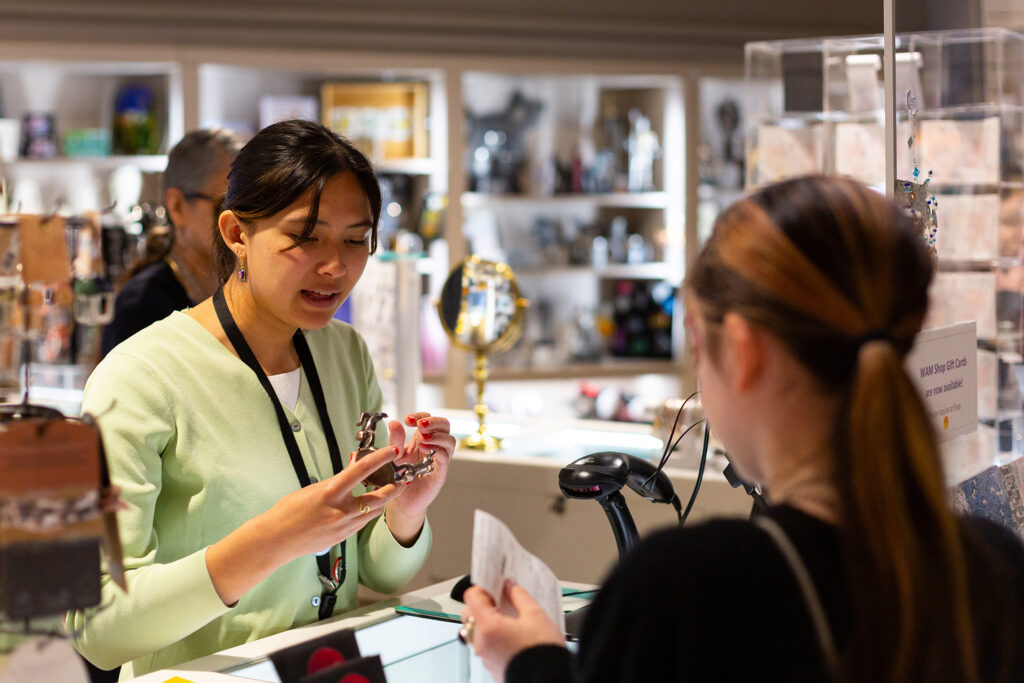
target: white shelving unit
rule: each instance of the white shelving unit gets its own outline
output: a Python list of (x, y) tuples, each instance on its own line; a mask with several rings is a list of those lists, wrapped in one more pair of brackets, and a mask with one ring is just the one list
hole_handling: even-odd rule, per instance
[(583, 194), (554, 194), (550, 195), (528, 194), (523, 195), (509, 194), (491, 194), (475, 192), (462, 193), (461, 202), (463, 207), (469, 209), (490, 207), (499, 208), (506, 205), (540, 207), (545, 205), (568, 206), (576, 205), (596, 207), (621, 208), (632, 208), (666, 210), (670, 202), (665, 192), (650, 191), (631, 193), (626, 192)]
[[(643, 236), (649, 253), (642, 263), (514, 263), (527, 296), (536, 303), (546, 296), (566, 299), (553, 314), (568, 317), (574, 305), (566, 293), (598, 305), (614, 281), (627, 280), (650, 286), (662, 282), (671, 288), (681, 285), (685, 264), (684, 92), (692, 75), (656, 64), (520, 58), (463, 59), (447, 56), (347, 53), (338, 51), (237, 48), (146, 48), (24, 44), (0, 47), (0, 95), (6, 115), (16, 118), (33, 109), (55, 111), (58, 129), (112, 126), (113, 96), (126, 83), (143, 83), (158, 93), (162, 139), (159, 155), (17, 160), (1, 165), (7, 180), (25, 179), (46, 185), (47, 203), (68, 195), (64, 186), (91, 187), (102, 203), (108, 175), (121, 165), (137, 165), (146, 179), (145, 199), (159, 201), (159, 174), (166, 165), (166, 152), (188, 129), (220, 125), (251, 132), (258, 128), (260, 95), (319, 95), (324, 83), (418, 81), (429, 85), (426, 157), (375, 160), (378, 170), (410, 188), (411, 214), (419, 212), (416, 202), (428, 191), (450, 197), (443, 229), (444, 244), (419, 264), (425, 296), (422, 314), (427, 315), (449, 268), (474, 248), (467, 226), (482, 215), (498, 216), (512, 230), (542, 215), (606, 226), (618, 215), (626, 220), (630, 233)], [(586, 143), (585, 136), (599, 135), (598, 107), (613, 103), (623, 108), (635, 105), (649, 117), (661, 150), (653, 165), (653, 186), (641, 192), (550, 193), (535, 186), (523, 194), (471, 192), (464, 165), (469, 131), (468, 113), (500, 108), (514, 87), (545, 101), (539, 129), (530, 133), (531, 156), (565, 154), (564, 144)], [(530, 353), (513, 367), (495, 367), (496, 380), (529, 390), (529, 384), (601, 377), (627, 386), (641, 376), (669, 384), (665, 395), (677, 393), (684, 373), (681, 311), (675, 310), (671, 358), (603, 358), (599, 361), (537, 363)], [(466, 407), (471, 378), (466, 354), (449, 348), (445, 371), (426, 378), (426, 402)]]
[[(68, 157), (60, 156), (50, 159), (16, 158), (0, 163), (13, 200), (22, 202), (24, 211), (48, 210), (61, 201), (70, 211), (95, 210), (108, 205), (111, 197), (106, 183), (112, 172), (122, 166), (135, 167), (143, 176), (142, 201), (160, 201), (160, 176), (166, 164), (165, 151), (184, 133), (184, 109), (181, 62), (167, 60), (147, 60), (115, 59), (109, 54), (97, 54), (93, 58), (75, 59), (58, 52), (38, 54), (26, 59), (12, 59), (0, 52), (0, 90), (3, 117), (19, 123), (30, 113), (46, 113), (52, 115), (58, 139), (68, 131), (82, 129), (98, 129), (112, 131), (114, 123), (114, 102), (118, 92), (127, 85), (143, 85), (153, 93), (157, 154)], [(62, 145), (58, 142), (58, 154), (63, 153)]]
[[(670, 347), (637, 358), (611, 357), (604, 336), (615, 323), (607, 308), (615, 301), (617, 284), (672, 293), (681, 284), (684, 268), (683, 79), (676, 75), (610, 72), (555, 73), (507, 69), (462, 72), (463, 107), (469, 112), (466, 126), (495, 126), (496, 135), (522, 136), (522, 159), (515, 184), (506, 176), (497, 179), (498, 186), (516, 184), (520, 192), (467, 191), (460, 195), (464, 234), (474, 252), (512, 264), (524, 295), (532, 302), (523, 339), (515, 349), (494, 359), (492, 378), (504, 390), (514, 382), (536, 383), (547, 394), (553, 381), (590, 379), (630, 389), (632, 379), (652, 374), (665, 376), (677, 394), (684, 346), (679, 305), (671, 305)], [(653, 162), (650, 187), (626, 192), (630, 111), (647, 117), (660, 149)], [(567, 170), (576, 164), (576, 182), (603, 158), (604, 163), (615, 157), (616, 180), (602, 180), (613, 191), (580, 192), (578, 187), (565, 187)], [(614, 241), (613, 220), (622, 239), (642, 240), (643, 256), (626, 259), (626, 249), (612, 247), (605, 259), (593, 239)], [(482, 181), (472, 162), (481, 142), (468, 130), (461, 160), (466, 188)], [(533, 110), (533, 122), (507, 132), (507, 108), (516, 96), (525, 100)], [(561, 173), (561, 186), (551, 175)], [(529, 390), (511, 387), (509, 393)]]

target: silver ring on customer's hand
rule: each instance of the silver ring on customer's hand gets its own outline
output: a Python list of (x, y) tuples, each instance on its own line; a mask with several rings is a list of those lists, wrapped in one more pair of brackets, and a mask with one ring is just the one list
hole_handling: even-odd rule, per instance
[(360, 496), (359, 501), (359, 512), (362, 514), (366, 514), (370, 512), (370, 508), (364, 501), (362, 496)]
[(472, 639), (475, 626), (475, 617), (469, 616), (459, 631), (458, 636), (460, 641), (467, 645), (472, 645)]

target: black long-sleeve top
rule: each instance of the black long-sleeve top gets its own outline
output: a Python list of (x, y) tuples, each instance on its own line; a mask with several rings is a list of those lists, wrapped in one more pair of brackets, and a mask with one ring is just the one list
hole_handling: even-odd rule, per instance
[(102, 329), (102, 352), (104, 356), (118, 344), (139, 331), (177, 311), (194, 305), (168, 262), (161, 260), (143, 269), (128, 280), (116, 297), (113, 320)]
[[(578, 654), (574, 656), (562, 647), (542, 646), (523, 651), (511, 661), (506, 674), (506, 683), (540, 683), (572, 681), (679, 681), (792, 682), (829, 680), (808, 611), (792, 570), (764, 530), (743, 520), (719, 520), (652, 534), (620, 562), (595, 599), (585, 620)], [(834, 639), (840, 652), (849, 636), (853, 615), (842, 559), (839, 531), (833, 526), (788, 506), (777, 506), (766, 512), (784, 528), (808, 569), (826, 613)], [(1008, 601), (1018, 621), (1016, 634), (1024, 634), (1024, 545), (1007, 529), (981, 519), (967, 519), (964, 527), (989, 551), (969, 558), (972, 577), (987, 576), (986, 585), (977, 586), (975, 625), (985, 625), (987, 600)], [(995, 666), (1006, 653), (992, 653), (992, 642), (978, 642), (983, 666)], [(1012, 681), (1024, 680), (1024, 656), (1016, 652)], [(995, 680), (995, 673), (985, 669), (981, 680)]]

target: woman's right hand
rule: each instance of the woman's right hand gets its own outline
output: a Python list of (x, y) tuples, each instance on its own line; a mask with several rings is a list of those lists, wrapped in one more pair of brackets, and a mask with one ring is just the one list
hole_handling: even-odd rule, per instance
[[(213, 584), (223, 603), (230, 606), (279, 567), (302, 555), (320, 552), (355, 534), (385, 509), (387, 504), (402, 493), (399, 486), (388, 485), (355, 497), (351, 492), (375, 470), (398, 457), (399, 450), (389, 445), (352, 462), (341, 472), (325, 480), (302, 488), (283, 497), (267, 511), (246, 522), (222, 540), (208, 547), (206, 554), (206, 564)], [(246, 557), (246, 562), (237, 562), (238, 557)]]

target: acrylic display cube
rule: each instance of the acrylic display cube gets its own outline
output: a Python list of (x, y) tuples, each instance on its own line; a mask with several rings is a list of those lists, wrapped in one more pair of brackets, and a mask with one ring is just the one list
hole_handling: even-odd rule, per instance
[[(979, 351), (979, 439), (992, 446), (995, 462), (1006, 461), (1024, 453), (1022, 322), (1024, 276), (1024, 34), (995, 28), (896, 35), (896, 177), (903, 181), (928, 179), (927, 193), (934, 196), (938, 225), (935, 243), (938, 263), (926, 328), (976, 319)], [(882, 192), (885, 188), (885, 91), (883, 71), (883, 36), (874, 36), (749, 43), (745, 49), (748, 98), (746, 186), (748, 190), (809, 172), (852, 177)]]

